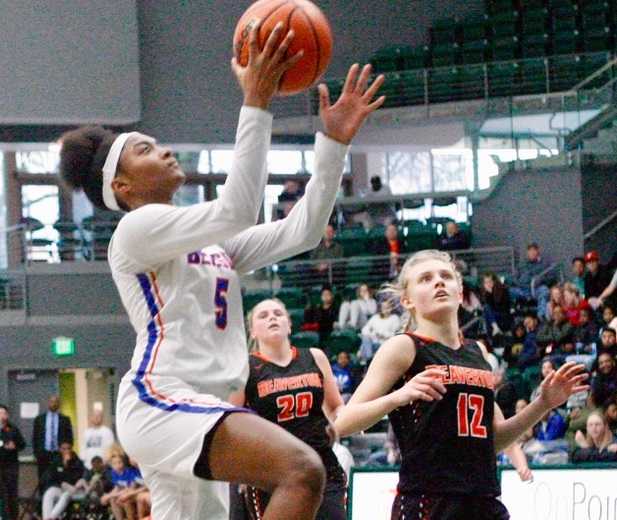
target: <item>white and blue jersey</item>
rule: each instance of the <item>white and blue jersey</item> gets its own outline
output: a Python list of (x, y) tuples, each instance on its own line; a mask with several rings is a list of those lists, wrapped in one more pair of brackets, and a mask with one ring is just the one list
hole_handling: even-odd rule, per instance
[[(332, 209), (340, 182), (347, 147), (317, 133), (315, 148), (315, 173), (307, 185), (305, 196), (294, 207), (287, 218), (267, 224), (256, 225), (267, 179), (266, 160), (271, 134), (271, 114), (255, 108), (243, 107), (240, 116), (232, 169), (219, 199), (187, 207), (178, 207), (162, 204), (149, 204), (132, 211), (122, 218), (110, 242), (108, 257), (113, 277), (137, 337), (130, 370), (122, 379), (117, 406), (118, 437), (128, 453), (137, 460), (152, 493), (155, 518), (224, 518), (224, 512), (206, 514), (199, 504), (176, 504), (173, 497), (180, 493), (188, 501), (195, 499), (194, 493), (185, 493), (181, 486), (176, 494), (167, 484), (168, 478), (194, 480), (193, 467), (200, 453), (204, 436), (231, 406), (225, 402), (230, 393), (245, 386), (248, 375), (248, 357), (239, 276), (314, 247), (318, 244)], [(178, 517), (178, 510), (189, 512)]]

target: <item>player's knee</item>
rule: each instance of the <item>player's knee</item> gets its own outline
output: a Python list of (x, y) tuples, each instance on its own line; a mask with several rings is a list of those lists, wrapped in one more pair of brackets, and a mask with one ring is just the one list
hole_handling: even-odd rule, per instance
[(292, 478), (296, 484), (308, 491), (313, 495), (321, 495), (325, 486), (326, 474), (325, 468), (321, 459), (315, 451), (311, 449), (302, 450), (295, 462), (294, 474)]

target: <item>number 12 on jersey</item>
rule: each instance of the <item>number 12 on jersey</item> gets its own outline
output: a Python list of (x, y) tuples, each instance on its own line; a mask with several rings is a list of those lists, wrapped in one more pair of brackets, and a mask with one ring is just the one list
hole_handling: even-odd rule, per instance
[[(457, 406), (457, 414), (458, 436), (463, 437), (487, 438), (487, 428), (482, 423), (484, 412), (484, 396), (477, 394), (460, 393), (458, 397)], [(469, 418), (469, 412), (470, 408), (473, 412), (470, 425)]]

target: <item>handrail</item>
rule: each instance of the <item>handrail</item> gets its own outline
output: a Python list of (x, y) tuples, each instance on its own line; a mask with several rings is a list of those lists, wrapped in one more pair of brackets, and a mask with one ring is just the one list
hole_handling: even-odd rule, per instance
[(531, 294), (535, 299), (535, 289), (537, 284), (549, 273), (555, 270), (559, 269), (559, 278), (561, 283), (564, 277), (563, 274), (563, 266), (561, 262), (552, 264), (544, 270), (537, 275), (532, 277), (531, 284)]
[(613, 58), (613, 59), (609, 61), (604, 65), (589, 76), (574, 86), (570, 90), (571, 94), (576, 94), (583, 86), (589, 83), (599, 76), (604, 73), (604, 71), (613, 66), (613, 65), (617, 65), (617, 58)]
[(610, 215), (604, 219), (598, 224), (589, 231), (583, 235), (583, 240), (587, 240), (601, 229), (611, 222), (617, 218), (617, 210)]

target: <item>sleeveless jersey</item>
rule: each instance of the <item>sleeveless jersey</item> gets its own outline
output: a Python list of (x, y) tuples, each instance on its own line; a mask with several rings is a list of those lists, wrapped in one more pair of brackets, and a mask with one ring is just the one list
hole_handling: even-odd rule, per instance
[(410, 334), (415, 343), (416, 355), (411, 367), (392, 389), (397, 390), (417, 374), (433, 366), (444, 369), (442, 380), (447, 390), (442, 400), (430, 402), (420, 400), (392, 411), (389, 416), (400, 447), (402, 460), (400, 471), (398, 492), (402, 494), (445, 494), (499, 496), (500, 492), (496, 471), (493, 424), (494, 408), (494, 381), (490, 366), (484, 359), (481, 350), (475, 342), (465, 342), (457, 351), (437, 342)]
[(258, 415), (280, 426), (316, 450), (322, 459), (326, 468), (329, 480), (344, 478), (344, 474), (329, 444), (329, 440), (326, 430), (328, 423), (322, 409), (324, 398), (323, 375), (309, 349), (298, 349), (292, 346), (293, 352), (292, 361), (285, 367), (274, 364), (258, 352), (251, 354), (249, 361), (250, 370), (246, 390), (246, 402), (248, 407), (256, 411)]

